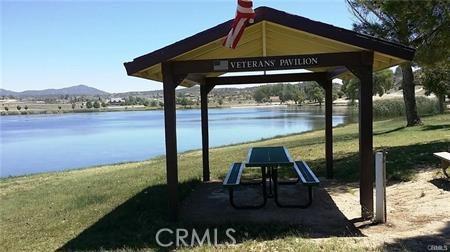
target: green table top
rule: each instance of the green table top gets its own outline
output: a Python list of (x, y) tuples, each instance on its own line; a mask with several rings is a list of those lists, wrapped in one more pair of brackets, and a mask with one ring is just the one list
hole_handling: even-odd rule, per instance
[(288, 152), (286, 148), (282, 146), (277, 146), (275, 147), (256, 147), (250, 148), (248, 155), (247, 161), (245, 165), (248, 167), (275, 166), (293, 166), (293, 161)]

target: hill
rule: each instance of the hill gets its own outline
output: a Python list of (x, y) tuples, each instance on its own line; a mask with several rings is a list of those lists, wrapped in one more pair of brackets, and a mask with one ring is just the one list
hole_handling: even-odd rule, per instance
[(103, 95), (109, 95), (109, 93), (95, 88), (84, 85), (73, 86), (59, 89), (55, 89), (33, 90), (28, 90), (20, 92), (10, 91), (11, 90), (0, 89), (0, 96), (5, 96), (26, 97), (35, 97), (50, 96), (67, 95), (71, 96), (80, 95), (94, 96), (98, 95), (102, 96)]

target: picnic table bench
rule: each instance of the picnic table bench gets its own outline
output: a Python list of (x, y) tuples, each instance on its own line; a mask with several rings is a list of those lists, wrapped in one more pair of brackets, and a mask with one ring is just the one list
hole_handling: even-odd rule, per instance
[(436, 152), (438, 153), (433, 153), (433, 155), (441, 160), (441, 167), (443, 170), (444, 175), (448, 178), (449, 178), (449, 176), (446, 171), (446, 170), (450, 165), (450, 153), (448, 152)]
[[(281, 146), (282, 147), (261, 147), (251, 148), (249, 151), (247, 162), (238, 162), (232, 163), (222, 185), (228, 189), (230, 204), (237, 209), (252, 209), (264, 207), (269, 197), (273, 197), (277, 206), (281, 207), (296, 208), (304, 208), (308, 207), (312, 204), (313, 194), (312, 188), (319, 185), (320, 182), (316, 176), (309, 167), (305, 161), (293, 161), (286, 148)], [(260, 204), (252, 205), (237, 205), (234, 200), (234, 190), (236, 187), (254, 183), (241, 183), (241, 177), (244, 169), (253, 167), (261, 167), (261, 182), (257, 183), (262, 186), (263, 199)], [(308, 199), (306, 204), (284, 204), (279, 201), (279, 193), (278, 189), (279, 185), (288, 184), (292, 184), (295, 183), (299, 183), (307, 187), (308, 187)], [(298, 180), (294, 182), (278, 182), (278, 167), (291, 167)], [(267, 179), (269, 179), (269, 193), (267, 190)], [(272, 183), (273, 185), (273, 192), (272, 189)]]

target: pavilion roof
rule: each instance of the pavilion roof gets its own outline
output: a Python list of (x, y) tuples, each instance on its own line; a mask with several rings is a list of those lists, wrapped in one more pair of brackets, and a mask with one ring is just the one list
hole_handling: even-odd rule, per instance
[[(400, 44), (366, 35), (320, 22), (315, 21), (296, 15), (291, 14), (268, 7), (260, 7), (255, 9), (256, 16), (255, 22), (247, 27), (236, 49), (229, 49), (222, 46), (222, 41), (229, 31), (233, 19), (160, 49), (136, 58), (131, 62), (124, 63), (128, 75), (162, 82), (161, 62), (169, 61), (255, 57), (312, 54), (364, 51), (374, 51), (373, 68), (376, 71), (397, 65), (403, 62), (412, 60), (416, 50)], [(339, 73), (339, 78), (351, 74), (341, 67), (322, 67), (305, 69), (314, 72), (322, 72)], [(197, 84), (195, 80), (188, 77), (180, 85), (185, 86), (191, 86)], [(224, 73), (203, 73), (205, 77), (217, 76)]]

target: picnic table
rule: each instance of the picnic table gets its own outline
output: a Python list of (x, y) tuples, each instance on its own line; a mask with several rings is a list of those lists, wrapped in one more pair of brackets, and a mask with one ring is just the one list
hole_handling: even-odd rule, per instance
[[(254, 147), (249, 149), (246, 162), (234, 163), (231, 166), (228, 174), (224, 181), (224, 185), (229, 189), (230, 195), (230, 202), (232, 206), (238, 209), (250, 209), (263, 207), (266, 203), (268, 198), (273, 198), (278, 207), (290, 207), (305, 208), (312, 204), (312, 187), (318, 185), (319, 181), (307, 164), (303, 161), (294, 161), (291, 157), (287, 149), (283, 146), (277, 146), (273, 147)], [(240, 185), (246, 185), (249, 183), (242, 183), (240, 180), (243, 170), (247, 168), (261, 168), (261, 182), (259, 183), (262, 187), (263, 200), (261, 204), (255, 205), (236, 205), (234, 201), (234, 188)], [(279, 185), (300, 183), (308, 187), (308, 200), (306, 204), (282, 204), (279, 200)], [(278, 179), (278, 169), (284, 167), (291, 168), (297, 176), (297, 181), (279, 182)], [(267, 183), (269, 187), (267, 191)]]

